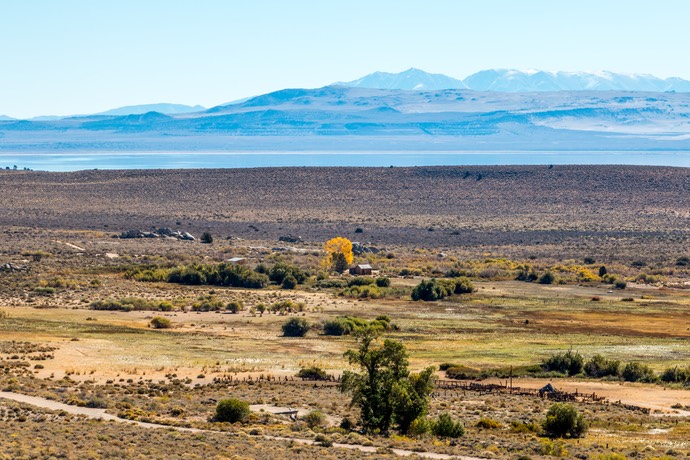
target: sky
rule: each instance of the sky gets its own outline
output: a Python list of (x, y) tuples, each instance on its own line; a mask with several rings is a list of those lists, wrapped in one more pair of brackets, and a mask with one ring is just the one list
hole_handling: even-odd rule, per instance
[(87, 114), (128, 105), (167, 102), (210, 107), (242, 98), (290, 87), (312, 88), (358, 78), (374, 71), (398, 72), (412, 67), (460, 78), (483, 69), (497, 68), (644, 73), (690, 79), (690, 61), (685, 50), (690, 41), (690, 1), (684, 0), (441, 0), (184, 0), (0, 0), (0, 114), (20, 118), (42, 115)]

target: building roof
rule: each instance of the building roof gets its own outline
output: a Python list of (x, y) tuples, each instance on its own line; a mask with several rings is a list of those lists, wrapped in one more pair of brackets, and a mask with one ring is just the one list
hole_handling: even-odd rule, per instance
[(233, 257), (235, 258), (228, 259), (227, 262), (232, 263), (237, 263), (242, 261), (246, 259), (245, 258), (239, 257)]
[(362, 269), (372, 269), (371, 265), (367, 264), (359, 264), (355, 267)]

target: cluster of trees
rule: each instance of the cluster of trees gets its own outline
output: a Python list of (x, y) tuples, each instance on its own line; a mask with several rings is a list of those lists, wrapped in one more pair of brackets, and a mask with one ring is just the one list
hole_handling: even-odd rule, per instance
[(475, 288), (469, 279), (464, 277), (449, 279), (441, 279), (433, 278), (429, 280), (424, 280), (413, 289), (411, 296), (414, 301), (422, 300), (425, 301), (432, 301), (439, 300), (454, 294), (462, 294), (475, 292)]
[[(624, 365), (618, 360), (608, 359), (599, 354), (592, 356), (589, 360), (585, 361), (584, 357), (579, 353), (570, 350), (564, 353), (555, 354), (543, 361), (542, 366), (544, 370), (557, 372), (571, 376), (582, 374), (595, 378), (611, 377), (616, 378), (621, 378), (626, 381), (635, 382), (646, 382), (650, 383), (657, 382), (660, 378), (650, 367), (642, 363), (630, 362)], [(683, 380), (674, 380), (674, 376), (682, 377), (684, 369), (672, 368), (667, 370), (661, 375), (661, 380), (670, 382)], [(690, 368), (687, 375), (690, 376)]]
[(255, 271), (259, 273), (266, 274), (271, 282), (280, 285), (285, 289), (294, 289), (298, 284), (302, 284), (309, 278), (310, 274), (294, 264), (288, 264), (283, 262), (279, 262), (269, 268), (268, 268), (261, 264), (256, 267)]
[(90, 304), (90, 308), (94, 310), (127, 311), (171, 311), (174, 309), (174, 305), (168, 301), (157, 301), (134, 297), (126, 297), (118, 300), (111, 299), (94, 301)]
[(386, 315), (380, 315), (375, 320), (369, 321), (362, 318), (350, 316), (345, 316), (324, 322), (323, 327), (323, 331), (324, 335), (337, 336), (348, 335), (358, 333), (368, 329), (374, 329), (381, 332), (390, 330), (397, 327), (391, 323), (391, 319)]
[(234, 287), (254, 288), (258, 289), (263, 288), (268, 285), (269, 280), (267, 275), (255, 271), (241, 265), (224, 263), (213, 265), (209, 265), (201, 264), (175, 268), (170, 271), (167, 278), (167, 282), (189, 285), (210, 285)]

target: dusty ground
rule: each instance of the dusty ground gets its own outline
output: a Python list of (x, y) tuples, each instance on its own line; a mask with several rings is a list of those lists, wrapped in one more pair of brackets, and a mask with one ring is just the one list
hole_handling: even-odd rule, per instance
[[(673, 260), (688, 249), (690, 208), (690, 175), (683, 168), (615, 166), (509, 166), (498, 167), (334, 168), (301, 168), (142, 171), (87, 171), (71, 173), (0, 171), (0, 226), (82, 229), (116, 232), (132, 228), (149, 229), (153, 226), (181, 227), (197, 233), (208, 230), (222, 237), (233, 235), (248, 239), (276, 240), (282, 234), (299, 234), (309, 241), (322, 241), (334, 233), (384, 246), (399, 244), (447, 249), (453, 247), (476, 253), (480, 251), (525, 257), (529, 255), (572, 258), (587, 253), (608, 261), (619, 258), (635, 259), (643, 255), (651, 261)], [(353, 233), (357, 227), (365, 229), (362, 235)]]

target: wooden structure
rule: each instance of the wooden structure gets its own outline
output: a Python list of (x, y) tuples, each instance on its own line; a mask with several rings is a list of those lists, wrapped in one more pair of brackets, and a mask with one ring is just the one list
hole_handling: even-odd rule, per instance
[(371, 275), (372, 273), (373, 268), (368, 264), (358, 264), (354, 267), (350, 269), (350, 274), (355, 275)]

